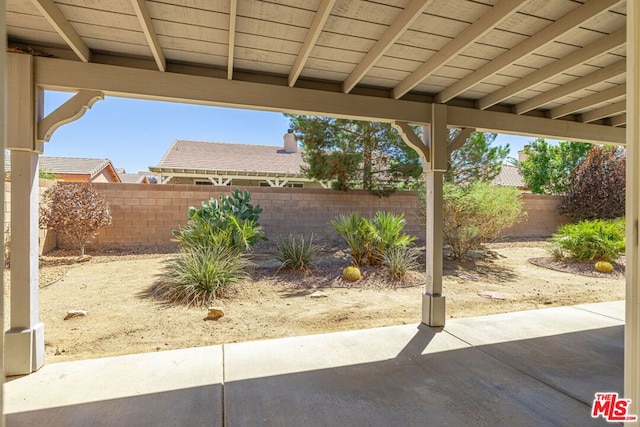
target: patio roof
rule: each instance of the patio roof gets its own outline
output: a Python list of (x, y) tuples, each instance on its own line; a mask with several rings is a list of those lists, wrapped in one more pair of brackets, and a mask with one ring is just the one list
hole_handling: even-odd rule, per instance
[(626, 1), (614, 0), (571, 1), (567, 0), (394, 0), (382, 3), (364, 0), (308, 0), (203, 2), (194, 0), (119, 0), (106, 3), (83, 0), (7, 0), (7, 29), (9, 42), (52, 57), (36, 57), (36, 83), (44, 88), (65, 90), (94, 89), (110, 94), (259, 109), (401, 121), (427, 124), (431, 102), (448, 104), (448, 125), (571, 139), (624, 143), (625, 109), (625, 35)]

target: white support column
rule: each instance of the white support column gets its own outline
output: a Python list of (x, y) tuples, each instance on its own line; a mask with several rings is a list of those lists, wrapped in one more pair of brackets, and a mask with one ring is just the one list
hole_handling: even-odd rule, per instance
[(11, 151), (11, 172), (12, 180), (11, 203), (12, 255), (11, 278), (11, 316), (10, 327), (5, 334), (5, 370), (8, 375), (28, 374), (40, 368), (44, 363), (44, 325), (39, 322), (38, 294), (39, 290), (38, 263), (38, 232), (39, 228), (38, 215), (38, 157), (42, 146), (35, 141), (36, 117), (36, 100), (33, 81), (33, 63), (31, 55), (11, 54), (8, 58), (8, 91), (9, 119), (7, 125), (7, 146)]
[[(4, 164), (4, 149), (6, 146), (6, 106), (7, 102), (6, 83), (6, 54), (4, 50), (0, 54), (0, 164)], [(0, 0), (0, 40), (6, 40), (6, 4), (5, 0)], [(5, 381), (4, 368), (4, 354), (5, 350), (4, 337), (0, 338), (0, 381), (3, 385)], [(0, 331), (4, 331), (5, 326), (4, 319), (4, 309), (5, 303), (3, 291), (0, 295)], [(5, 423), (3, 399), (3, 386), (0, 386), (0, 426), (4, 427)], [(3, 172), (0, 176), (0, 206), (4, 206), (5, 198), (4, 186), (5, 180), (5, 175)], [(4, 208), (0, 212), (0, 223), (2, 226), (0, 234), (4, 243)], [(3, 278), (4, 262), (0, 263), (0, 284), (4, 290), (4, 282)]]
[(640, 51), (640, 3), (636, 0), (627, 0), (627, 77), (626, 113), (628, 117), (626, 132), (627, 164), (626, 187), (626, 208), (627, 236), (626, 255), (627, 259), (626, 276), (626, 303), (624, 381), (624, 390), (625, 398), (631, 399), (630, 414), (640, 415), (640, 250), (638, 240), (640, 212)]
[(443, 222), (443, 180), (448, 164), (448, 155), (447, 146), (448, 140), (447, 121), (447, 107), (442, 104), (433, 104), (431, 126), (423, 128), (423, 136), (425, 145), (429, 147), (429, 158), (423, 163), (426, 182), (426, 271), (427, 281), (422, 303), (422, 322), (430, 326), (439, 327), (445, 325), (445, 298), (442, 294), (443, 246), (442, 226)]

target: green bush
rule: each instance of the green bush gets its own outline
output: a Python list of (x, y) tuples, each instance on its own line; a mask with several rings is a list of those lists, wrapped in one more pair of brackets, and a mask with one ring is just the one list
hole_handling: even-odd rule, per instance
[(278, 252), (277, 259), (282, 263), (279, 269), (290, 268), (288, 269), (306, 270), (314, 263), (320, 250), (320, 246), (313, 243), (313, 233), (307, 241), (302, 234), (290, 234), (286, 236), (279, 236), (277, 240), (277, 246)]
[(444, 243), (449, 245), (454, 259), (463, 259), (469, 250), (477, 248), (483, 243), (492, 241), (500, 237), (502, 230), (514, 224), (522, 216), (522, 203), (520, 199), (518, 190), (514, 188), (497, 186), (482, 182), (477, 182), (467, 187), (459, 187), (449, 183), (444, 183), (443, 212), (443, 235)]
[(175, 259), (170, 262), (156, 290), (156, 295), (171, 301), (182, 303), (188, 306), (206, 306), (218, 297), (223, 296), (230, 286), (247, 277), (245, 270), (247, 262), (242, 253), (229, 248), (214, 246), (192, 247), (183, 248)]
[(621, 218), (613, 220), (586, 220), (578, 223), (561, 226), (551, 239), (552, 244), (551, 251), (556, 258), (572, 258), (585, 262), (592, 262), (601, 260), (613, 262), (625, 252), (625, 220)]
[(408, 272), (419, 268), (418, 260), (419, 253), (413, 248), (405, 246), (403, 247), (394, 247), (389, 249), (384, 255), (382, 264), (393, 279), (401, 280), (405, 278)]
[(377, 212), (372, 219), (368, 219), (357, 213), (343, 214), (330, 221), (332, 226), (346, 241), (351, 251), (353, 264), (358, 266), (375, 265), (381, 265), (386, 252), (393, 248), (407, 246), (416, 239), (402, 232), (406, 222), (403, 215), (399, 215), (383, 212)]
[(264, 234), (258, 222), (259, 215), (262, 211), (261, 206), (253, 206), (250, 202), (250, 192), (236, 189), (231, 196), (220, 196), (219, 200), (213, 198), (206, 202), (202, 202), (200, 210), (190, 206), (188, 213), (188, 222), (180, 231), (173, 231), (176, 240), (184, 247), (210, 247), (215, 246), (231, 248), (237, 251), (249, 250), (259, 241), (264, 239)]

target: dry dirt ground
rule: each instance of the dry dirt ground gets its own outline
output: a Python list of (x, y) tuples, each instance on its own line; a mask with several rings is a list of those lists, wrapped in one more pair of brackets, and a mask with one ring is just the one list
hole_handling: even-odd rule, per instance
[[(341, 269), (350, 264), (346, 252), (334, 246), (324, 251), (317, 268), (308, 273), (276, 273), (278, 265), (273, 247), (265, 244), (254, 255), (251, 279), (236, 287), (229, 298), (218, 300), (226, 315), (217, 321), (205, 321), (207, 308), (188, 308), (159, 301), (150, 296), (150, 291), (172, 253), (95, 253), (89, 262), (77, 263), (71, 252), (58, 251), (41, 259), (40, 317), (45, 325), (47, 362), (55, 362), (280, 337), (420, 322), (424, 274), (416, 272), (404, 283), (389, 283), (381, 272), (364, 270), (364, 280), (351, 284), (340, 277)], [(447, 299), (448, 318), (464, 317), (582, 303), (623, 299), (625, 285), (622, 273), (592, 277), (549, 269), (532, 264), (528, 259), (549, 257), (543, 241), (491, 244), (486, 254), (464, 262), (445, 261), (444, 293)], [(87, 316), (63, 320), (68, 310), (86, 310)], [(311, 298), (311, 294), (319, 289), (327, 297)]]

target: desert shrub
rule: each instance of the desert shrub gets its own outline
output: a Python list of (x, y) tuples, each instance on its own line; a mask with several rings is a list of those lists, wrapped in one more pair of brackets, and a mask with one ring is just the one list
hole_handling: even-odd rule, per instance
[(569, 216), (572, 220), (577, 221), (592, 219), (612, 219), (621, 217), (625, 215), (626, 154), (624, 148), (609, 146), (596, 146), (591, 149), (585, 159), (574, 170), (565, 194), (559, 206), (560, 213)]
[(625, 250), (625, 220), (621, 218), (613, 220), (586, 220), (578, 223), (561, 226), (551, 238), (552, 245), (550, 250), (556, 258), (572, 258), (580, 261), (589, 262), (602, 260), (612, 262), (621, 256)]
[(247, 277), (245, 270), (247, 262), (242, 253), (230, 248), (215, 246), (183, 247), (177, 257), (170, 261), (156, 289), (155, 294), (160, 297), (189, 306), (206, 306), (217, 297), (223, 296), (230, 286)]
[(351, 251), (352, 261), (356, 266), (381, 265), (386, 252), (392, 248), (407, 246), (416, 239), (402, 232), (406, 223), (403, 214), (398, 215), (379, 211), (370, 220), (357, 213), (341, 214), (329, 222), (332, 226), (346, 241)]
[(306, 270), (315, 262), (320, 249), (319, 245), (313, 243), (313, 233), (308, 240), (301, 234), (291, 234), (284, 236), (279, 236), (277, 240), (277, 247), (278, 253), (277, 258), (281, 263), (280, 269), (289, 268), (289, 269)]
[(219, 200), (214, 198), (201, 203), (201, 208), (190, 207), (188, 211), (188, 222), (180, 231), (172, 231), (176, 241), (180, 243), (181, 247), (222, 247), (231, 248), (237, 251), (249, 250), (259, 241), (264, 239), (264, 234), (258, 222), (259, 215), (262, 211), (261, 207), (250, 204), (250, 192), (236, 189), (230, 196), (220, 196)]
[(400, 247), (394, 247), (385, 252), (382, 263), (390, 276), (394, 279), (400, 280), (404, 279), (409, 271), (417, 269), (419, 265), (417, 261), (419, 254), (415, 249), (407, 246), (402, 246)]
[(108, 204), (105, 199), (104, 195), (95, 190), (90, 183), (58, 183), (43, 193), (43, 202), (40, 209), (40, 224), (44, 227), (69, 236), (80, 246), (80, 257), (84, 256), (85, 245), (89, 238), (97, 234), (99, 229), (111, 223), (111, 216)]
[(522, 203), (517, 189), (508, 187), (495, 186), (481, 182), (477, 182), (467, 187), (459, 187), (447, 182), (444, 186), (443, 209), (443, 235), (444, 243), (450, 246), (451, 254), (454, 259), (463, 259), (469, 250), (477, 248), (483, 243), (493, 241), (500, 237), (502, 230), (514, 224), (522, 216)]

